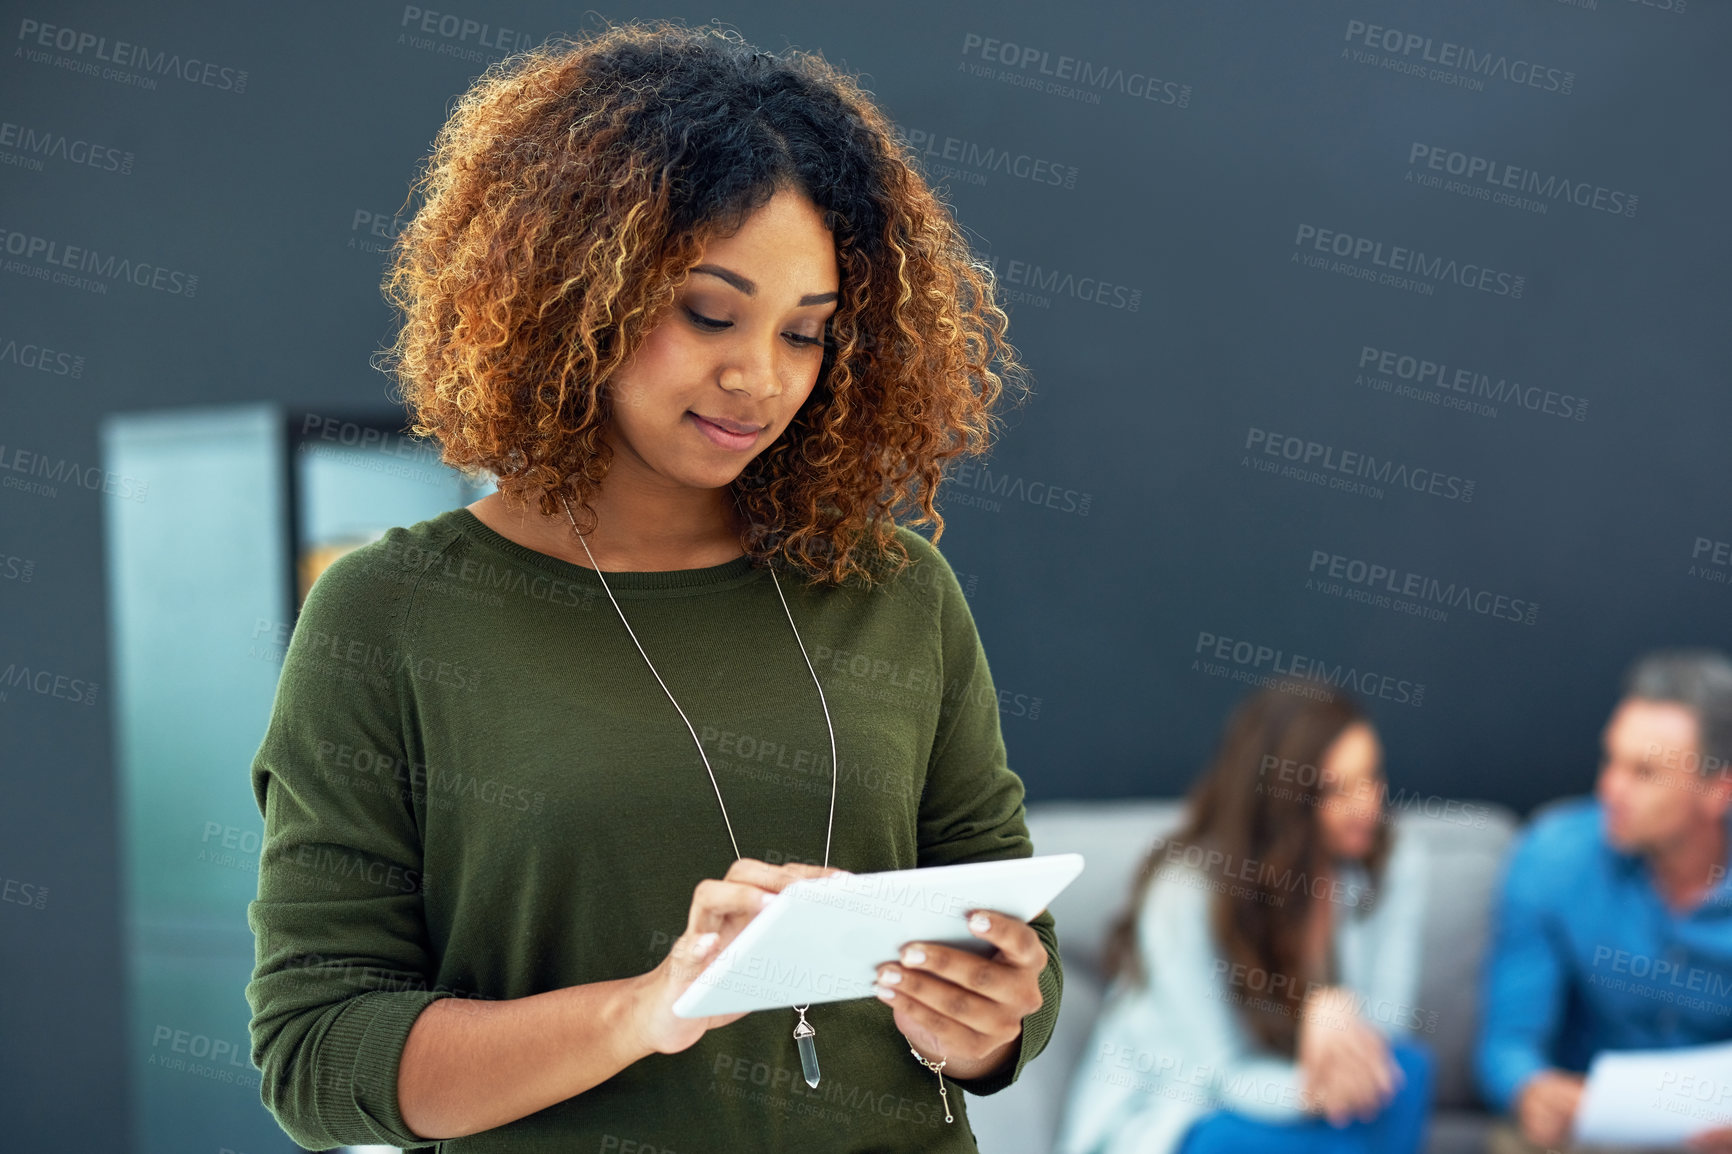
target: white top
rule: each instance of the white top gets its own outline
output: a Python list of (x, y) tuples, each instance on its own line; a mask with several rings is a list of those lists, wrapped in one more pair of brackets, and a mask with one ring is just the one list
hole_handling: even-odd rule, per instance
[[(1113, 982), (1072, 1080), (1054, 1154), (1170, 1154), (1199, 1117), (1219, 1108), (1271, 1122), (1296, 1122), (1309, 1117), (1301, 1108), (1302, 1077), (1296, 1062), (1264, 1049), (1244, 1028), (1209, 926), (1210, 887), (1222, 884), (1179, 859), (1164, 862), (1144, 898), (1137, 940), (1150, 984), (1133, 988), (1122, 979)], [(1340, 867), (1332, 936), (1340, 984), (1360, 995), (1360, 1017), (1390, 1040), (1435, 1024), (1435, 1016), (1415, 1007), (1425, 886), (1425, 852), (1417, 836), (1395, 836), (1378, 902), (1368, 914), (1356, 917), (1358, 898), (1369, 890), (1368, 877), (1356, 862)]]

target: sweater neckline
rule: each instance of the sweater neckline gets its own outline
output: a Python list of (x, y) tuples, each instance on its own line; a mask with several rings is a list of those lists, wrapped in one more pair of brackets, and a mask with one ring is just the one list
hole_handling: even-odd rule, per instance
[[(749, 554), (713, 566), (659, 571), (602, 571), (608, 589), (616, 591), (647, 591), (670, 590), (710, 591), (730, 588), (758, 576), (762, 571)], [(469, 508), (461, 506), (440, 515), (458, 533), (487, 548), (570, 582), (603, 590), (602, 579), (593, 569), (528, 547), (501, 534), (483, 522)]]

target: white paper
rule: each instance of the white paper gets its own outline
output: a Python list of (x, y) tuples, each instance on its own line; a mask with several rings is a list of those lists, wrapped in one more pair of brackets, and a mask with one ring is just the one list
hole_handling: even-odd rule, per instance
[(1732, 1042), (1666, 1050), (1610, 1051), (1598, 1055), (1591, 1064), (1575, 1119), (1574, 1136), (1577, 1143), (1656, 1145), (1676, 1143), (1691, 1135), (1732, 1125)]

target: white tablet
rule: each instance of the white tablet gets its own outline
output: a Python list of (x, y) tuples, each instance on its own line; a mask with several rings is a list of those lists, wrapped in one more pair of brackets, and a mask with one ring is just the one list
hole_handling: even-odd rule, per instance
[(897, 960), (903, 944), (918, 941), (956, 946), (986, 956), (997, 948), (967, 930), (967, 914), (975, 909), (996, 910), (1028, 922), (1040, 913), (1084, 868), (1081, 854), (1066, 853), (935, 867), (797, 880), (783, 889), (700, 974), (672, 1006), (675, 1016), (689, 1018), (871, 997), (879, 965)]

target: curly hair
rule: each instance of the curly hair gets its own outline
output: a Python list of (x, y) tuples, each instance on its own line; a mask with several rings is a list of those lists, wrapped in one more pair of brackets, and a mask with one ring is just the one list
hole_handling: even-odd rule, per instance
[(896, 524), (933, 524), (936, 543), (945, 523), (932, 503), (949, 458), (986, 454), (1000, 426), (993, 407), (1007, 391), (1029, 392), (988, 263), (975, 259), (947, 206), (929, 189), (914, 156), (861, 85), (814, 54), (757, 52), (734, 33), (660, 20), (613, 25), (583, 38), (562, 37), (493, 63), (461, 97), (410, 190), (426, 198), (394, 243), (382, 290), (404, 319), (383, 366), (396, 376), (416, 436), (438, 439), (442, 461), (469, 474), (492, 472), (504, 500), (555, 514), (562, 493), (594, 523), (593, 497), (608, 472), (609, 381), (663, 317), (709, 238), (731, 235), (782, 187), (800, 190), (820, 211), (836, 245), (841, 297), (827, 324), (818, 382), (787, 429), (728, 486), (745, 525), (742, 544), (757, 565), (779, 558), (818, 584), (894, 574), (910, 561)]

